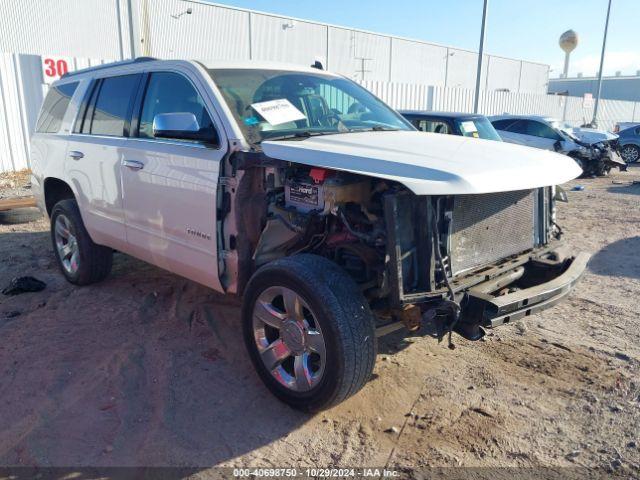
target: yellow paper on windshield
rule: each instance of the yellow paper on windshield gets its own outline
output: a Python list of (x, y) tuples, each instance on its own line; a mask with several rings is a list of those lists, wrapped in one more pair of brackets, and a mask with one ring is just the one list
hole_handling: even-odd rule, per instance
[(270, 125), (277, 125), (298, 120), (304, 119), (307, 117), (299, 110), (287, 99), (278, 99), (274, 100), (262, 102), (252, 104), (251, 107), (265, 119)]

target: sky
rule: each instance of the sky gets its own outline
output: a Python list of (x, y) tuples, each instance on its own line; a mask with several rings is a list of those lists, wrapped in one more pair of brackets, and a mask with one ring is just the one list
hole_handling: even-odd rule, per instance
[[(361, 29), (478, 51), (483, 0), (218, 0), (216, 3)], [(558, 47), (558, 38), (564, 30), (572, 29), (578, 33), (579, 44), (572, 54), (569, 75), (574, 77), (579, 71), (586, 76), (594, 76), (598, 69), (608, 0), (489, 0), (485, 47), (485, 53), (545, 63), (551, 66), (551, 77), (557, 77), (562, 71), (565, 53)], [(604, 68), (605, 75), (612, 75), (617, 71), (631, 75), (640, 69), (640, 0), (612, 0), (612, 6)]]

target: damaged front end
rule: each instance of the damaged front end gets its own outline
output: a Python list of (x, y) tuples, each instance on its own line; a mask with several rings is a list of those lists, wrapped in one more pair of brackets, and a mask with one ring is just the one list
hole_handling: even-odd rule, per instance
[[(417, 196), (406, 193), (386, 196), (385, 215), (389, 234), (388, 252), (392, 310), (405, 313), (409, 306), (419, 309), (424, 320), (435, 320), (439, 338), (454, 331), (468, 339), (476, 340), (482, 337), (484, 329), (508, 323), (550, 307), (566, 296), (585, 270), (589, 254), (571, 255), (563, 248), (559, 230), (553, 222), (553, 188), (548, 187), (524, 191), (444, 197)], [(398, 315), (395, 326), (400, 327), (406, 320)], [(385, 333), (392, 328), (387, 325)]]
[(627, 165), (619, 154), (618, 140), (613, 140), (609, 141), (603, 141), (591, 144), (584, 142), (580, 142), (576, 141), (581, 147), (568, 153), (579, 165), (583, 170), (583, 177), (602, 176), (606, 176), (612, 169), (617, 168), (621, 171), (627, 171)]

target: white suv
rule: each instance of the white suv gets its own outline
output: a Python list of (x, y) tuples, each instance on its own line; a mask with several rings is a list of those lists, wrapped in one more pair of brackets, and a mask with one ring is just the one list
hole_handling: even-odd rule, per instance
[(376, 337), (402, 327), (417, 329), (424, 318), (436, 323), (441, 338), (453, 331), (476, 340), (488, 329), (547, 308), (566, 295), (584, 270), (589, 255), (568, 253), (558, 240), (561, 232), (554, 223), (554, 186), (580, 175), (580, 170), (568, 156), (508, 144), (418, 132), (390, 107), (350, 80), (315, 68), (259, 63), (209, 63), (139, 59), (67, 74), (52, 87), (44, 103), (32, 145), (33, 189), (41, 208), (50, 216), (52, 242), (63, 274), (72, 283), (84, 285), (100, 281), (109, 274), (114, 250), (129, 254), (219, 291), (243, 296), (242, 322), (246, 346), (261, 378), (276, 396), (298, 409), (317, 410), (338, 403), (359, 390), (370, 377), (376, 356)]

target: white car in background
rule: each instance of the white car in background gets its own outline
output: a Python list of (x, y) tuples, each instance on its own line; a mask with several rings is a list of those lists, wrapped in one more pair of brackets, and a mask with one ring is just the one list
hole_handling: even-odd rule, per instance
[(488, 118), (505, 142), (554, 151), (571, 156), (581, 167), (585, 175), (605, 175), (613, 168), (617, 167), (621, 170), (626, 170), (626, 164), (620, 157), (618, 153), (618, 136), (605, 131), (588, 128), (577, 128), (552, 117), (529, 115), (501, 115)]

